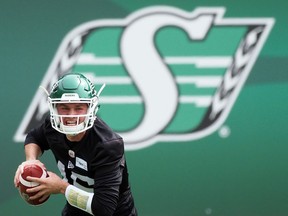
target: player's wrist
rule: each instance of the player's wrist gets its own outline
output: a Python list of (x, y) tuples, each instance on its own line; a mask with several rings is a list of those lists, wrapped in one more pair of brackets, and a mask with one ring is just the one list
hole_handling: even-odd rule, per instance
[(60, 189), (60, 193), (65, 195), (67, 189), (70, 184), (67, 182), (63, 180), (61, 181), (63, 182)]
[(36, 163), (38, 159), (34, 157), (27, 157), (25, 162), (35, 162)]

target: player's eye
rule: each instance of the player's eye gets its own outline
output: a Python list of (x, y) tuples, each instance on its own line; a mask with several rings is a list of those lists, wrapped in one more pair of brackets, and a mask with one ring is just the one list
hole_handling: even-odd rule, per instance
[(71, 110), (67, 107), (60, 107), (60, 110), (67, 111)]

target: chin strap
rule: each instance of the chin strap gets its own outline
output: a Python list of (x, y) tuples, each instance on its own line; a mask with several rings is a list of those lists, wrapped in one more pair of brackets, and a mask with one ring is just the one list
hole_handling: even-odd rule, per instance
[(100, 95), (104, 88), (105, 88), (106, 84), (105, 83), (103, 84), (102, 85), (97, 94), (98, 99)]
[(47, 96), (48, 98), (49, 94), (49, 93), (46, 89), (45, 87), (44, 89), (44, 87), (40, 85), (39, 88), (43, 90)]
[(61, 121), (60, 123), (60, 130), (61, 128), (60, 132), (61, 130), (63, 134), (64, 133), (68, 135), (76, 135), (83, 131), (85, 129), (85, 125), (84, 122), (81, 123), (74, 126), (68, 126), (64, 125)]
[(91, 207), (93, 197), (94, 193), (90, 193), (80, 189), (72, 185), (70, 185), (66, 188), (65, 195), (65, 196), (69, 204), (86, 212), (92, 215), (93, 215)]

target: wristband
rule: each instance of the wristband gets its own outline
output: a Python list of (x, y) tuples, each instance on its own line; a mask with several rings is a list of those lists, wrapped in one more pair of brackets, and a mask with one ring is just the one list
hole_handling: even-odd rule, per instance
[(94, 193), (90, 193), (80, 189), (72, 185), (70, 185), (66, 188), (65, 195), (65, 196), (69, 204), (84, 211), (89, 213), (89, 214), (93, 215), (91, 207), (93, 197)]

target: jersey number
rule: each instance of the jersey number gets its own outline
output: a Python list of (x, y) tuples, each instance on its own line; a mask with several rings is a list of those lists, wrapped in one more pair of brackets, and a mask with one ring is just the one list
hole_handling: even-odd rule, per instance
[(60, 161), (58, 161), (57, 165), (60, 172), (64, 180), (68, 182), (68, 179), (72, 179), (73, 183), (72, 184), (77, 187), (81, 189), (83, 189), (88, 192), (88, 191), (93, 190), (93, 189), (85, 187), (77, 182), (77, 179), (82, 180), (80, 181), (85, 182), (90, 186), (94, 185), (94, 179), (90, 178), (91, 177), (81, 175), (76, 173), (72, 171), (70, 176), (67, 176), (66, 168), (62, 162)]

